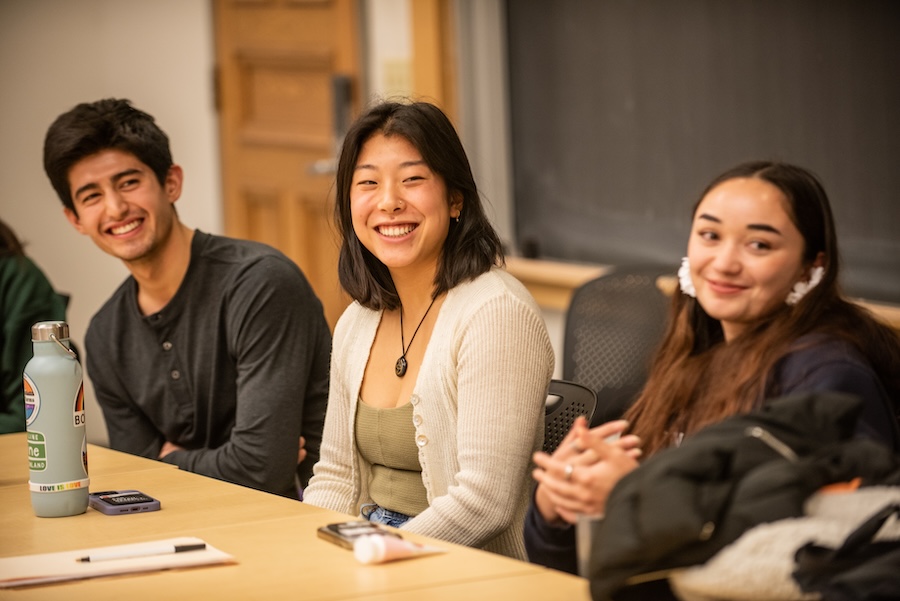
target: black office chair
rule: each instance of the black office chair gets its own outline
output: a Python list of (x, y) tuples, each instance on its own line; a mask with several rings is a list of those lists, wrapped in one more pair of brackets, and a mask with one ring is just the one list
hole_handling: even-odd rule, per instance
[(670, 299), (656, 286), (659, 275), (675, 273), (675, 268), (655, 267), (622, 268), (586, 283), (575, 291), (567, 312), (565, 331), (563, 361), (563, 379), (585, 385), (597, 394), (597, 407), (590, 422), (593, 426), (621, 417), (636, 398), (646, 381), (650, 361), (664, 333)]
[(554, 379), (550, 383), (545, 413), (545, 433), (543, 449), (545, 453), (552, 453), (568, 432), (577, 417), (584, 414), (590, 422), (596, 407), (597, 397), (590, 388), (576, 383), (562, 380)]

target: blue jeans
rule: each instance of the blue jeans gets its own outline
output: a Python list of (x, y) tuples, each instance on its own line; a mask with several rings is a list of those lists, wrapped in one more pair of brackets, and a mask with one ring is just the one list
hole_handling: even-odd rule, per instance
[(381, 507), (374, 503), (366, 504), (361, 507), (361, 517), (371, 522), (379, 523), (385, 525), (399, 528), (412, 517), (402, 513), (389, 510)]

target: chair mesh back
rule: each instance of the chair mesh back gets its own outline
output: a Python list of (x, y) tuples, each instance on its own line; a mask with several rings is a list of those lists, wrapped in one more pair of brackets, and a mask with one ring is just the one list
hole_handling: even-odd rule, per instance
[(588, 282), (578, 289), (573, 296), (567, 315), (564, 353), (563, 378), (588, 386), (597, 393), (598, 405), (592, 420), (593, 425), (620, 418), (637, 396), (646, 380), (650, 360), (664, 332), (669, 300), (656, 286), (658, 275), (669, 272), (666, 268), (655, 267), (617, 271)]
[[(574, 383), (558, 380), (551, 380), (545, 415), (545, 432), (543, 450), (548, 453), (552, 453), (568, 432), (577, 417), (583, 415), (590, 420), (595, 410), (596, 404), (596, 398), (593, 392), (588, 388)], [(555, 402), (550, 400), (555, 397)]]

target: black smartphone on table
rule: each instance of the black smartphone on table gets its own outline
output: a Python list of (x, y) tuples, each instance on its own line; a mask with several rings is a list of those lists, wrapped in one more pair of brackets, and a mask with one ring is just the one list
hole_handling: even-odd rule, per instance
[(372, 534), (390, 536), (401, 538), (399, 534), (378, 523), (359, 520), (345, 522), (335, 523), (320, 527), (317, 532), (318, 536), (323, 539), (348, 549), (352, 549), (354, 541), (358, 538)]
[(161, 506), (158, 500), (137, 490), (123, 490), (119, 491), (106, 491), (89, 494), (89, 506), (107, 515), (119, 515), (131, 513), (139, 513), (159, 510)]

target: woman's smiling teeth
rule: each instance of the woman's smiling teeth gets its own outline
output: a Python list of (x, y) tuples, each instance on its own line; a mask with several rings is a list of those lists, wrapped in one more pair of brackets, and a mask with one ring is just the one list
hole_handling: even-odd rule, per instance
[(115, 235), (120, 235), (125, 234), (133, 230), (139, 226), (142, 220), (136, 219), (124, 225), (116, 227), (110, 228), (110, 232)]
[(412, 231), (417, 227), (415, 224), (404, 224), (402, 225), (389, 225), (379, 226), (377, 229), (380, 234), (387, 237), (401, 237), (406, 235)]

